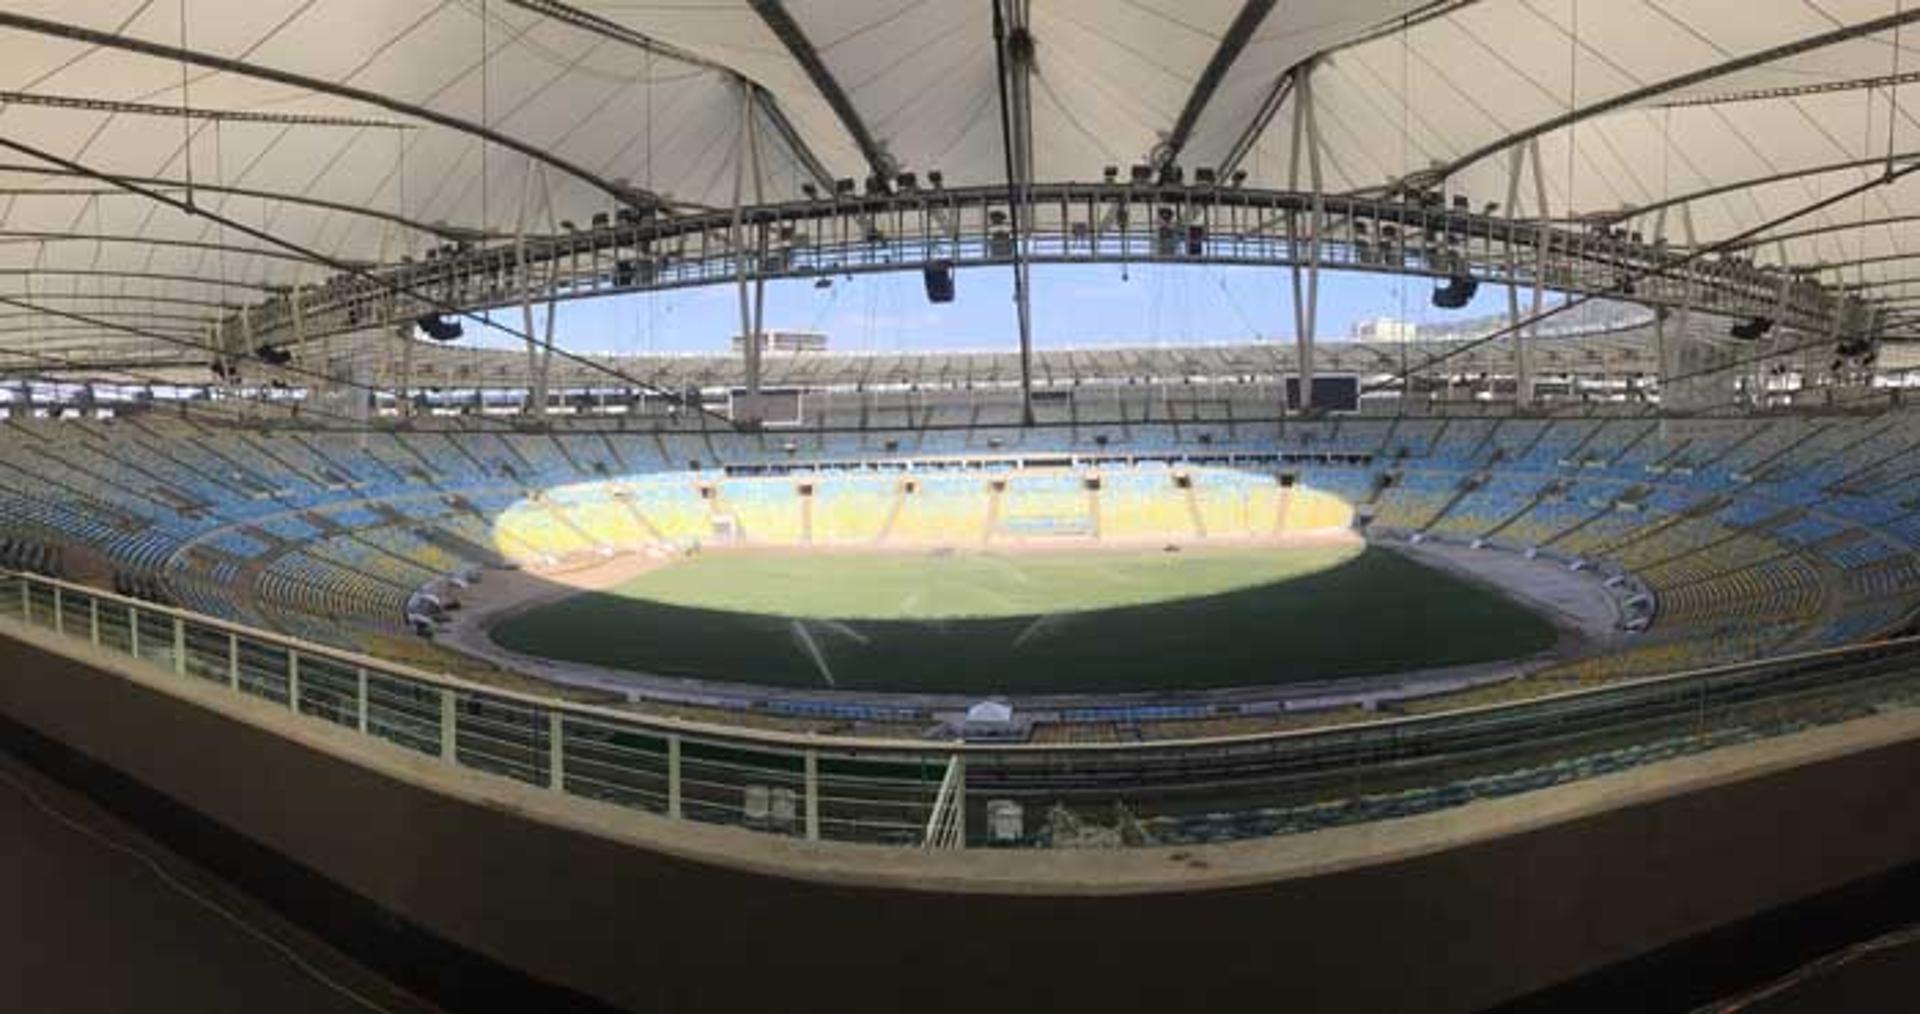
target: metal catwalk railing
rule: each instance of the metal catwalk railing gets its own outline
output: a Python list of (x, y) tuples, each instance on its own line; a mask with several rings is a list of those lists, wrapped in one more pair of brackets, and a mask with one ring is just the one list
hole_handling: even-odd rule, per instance
[(1853, 718), (1920, 699), (1919, 639), (1912, 638), (1641, 679), (1507, 704), (1313, 730), (1133, 743), (1056, 744), (891, 740), (774, 732), (655, 717), (501, 690), (39, 575), (0, 572), (0, 634), (23, 625), (151, 664), (158, 672), (285, 708), (294, 714), (472, 771), (661, 816), (813, 840), (934, 848), (1190, 843), (1294, 832), (1394, 817), (1587, 777), (1656, 759)]
[[(1647, 305), (1688, 306), (1728, 315), (1765, 316), (1791, 327), (1826, 334), (1841, 303), (1837, 294), (1804, 279), (1737, 260), (1694, 259), (1639, 236), (1546, 224), (1440, 204), (1204, 185), (1115, 184), (1036, 184), (1020, 213), (1023, 258), (1031, 263), (1162, 263), (1296, 265), (1444, 278), (1466, 275), (1483, 282), (1628, 298)], [(230, 346), (272, 344), (388, 325), (452, 308), (469, 311), (541, 301), (752, 280), (914, 270), (930, 265), (975, 266), (1012, 263), (1012, 209), (1005, 188), (981, 187), (824, 198), (748, 208), (737, 223), (731, 210), (670, 217), (620, 218), (561, 235), (445, 250), (426, 260), (340, 276), (269, 299), (227, 318), (221, 332)]]

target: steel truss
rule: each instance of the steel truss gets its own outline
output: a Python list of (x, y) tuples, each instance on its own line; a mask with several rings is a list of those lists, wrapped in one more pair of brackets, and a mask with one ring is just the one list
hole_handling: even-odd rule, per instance
[(518, 306), (523, 299), (560, 300), (717, 284), (917, 270), (936, 261), (961, 267), (1010, 266), (1017, 260), (1012, 221), (1019, 221), (1025, 261), (1046, 264), (1131, 263), (1302, 266), (1444, 278), (1468, 275), (1484, 284), (1531, 286), (1735, 316), (1765, 316), (1787, 327), (1824, 333), (1850, 302), (1845, 295), (1812, 280), (1741, 261), (1685, 258), (1664, 244), (1420, 201), (1199, 185), (1115, 184), (1031, 184), (1016, 219), (1007, 187), (906, 191), (761, 205), (733, 210), (678, 216), (618, 216), (601, 226), (563, 235), (476, 246), (278, 294), (225, 318), (218, 330), (222, 347), (239, 356), (259, 347), (399, 324), (453, 307), (472, 312)]

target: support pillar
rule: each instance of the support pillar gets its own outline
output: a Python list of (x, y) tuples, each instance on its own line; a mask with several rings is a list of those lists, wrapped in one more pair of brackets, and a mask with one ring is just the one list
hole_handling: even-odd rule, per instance
[[(741, 122), (735, 147), (732, 218), (730, 235), (734, 256), (746, 387), (745, 407), (735, 405), (733, 416), (735, 424), (757, 424), (760, 419), (759, 395), (762, 353), (762, 335), (759, 318), (764, 293), (759, 266), (756, 262), (751, 290), (748, 275), (748, 240), (744, 212), (747, 178), (752, 174), (755, 203), (759, 203), (760, 186), (753, 88), (741, 79)], [(764, 244), (764, 230), (761, 229), (760, 244)]]
[[(1320, 231), (1324, 216), (1324, 192), (1320, 152), (1322, 144), (1315, 113), (1312, 82), (1314, 65), (1310, 62), (1299, 70), (1294, 88), (1294, 110), (1289, 171), (1289, 189), (1299, 192), (1303, 147), (1306, 156), (1308, 183), (1312, 198), (1303, 237), (1294, 216), (1289, 216), (1290, 276), (1296, 338), (1296, 362), (1299, 390), (1295, 405), (1282, 406), (1305, 413), (1312, 409), (1315, 333), (1317, 329), (1317, 299), (1321, 257)], [(1300, 263), (1300, 245), (1303, 239), (1307, 247), (1307, 262), (1304, 272)], [(1285, 401), (1284, 378), (1281, 391)]]

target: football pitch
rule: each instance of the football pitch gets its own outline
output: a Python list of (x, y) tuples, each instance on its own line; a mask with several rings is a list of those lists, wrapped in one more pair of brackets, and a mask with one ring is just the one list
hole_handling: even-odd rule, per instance
[(718, 552), (696, 555), (603, 591), (578, 593), (508, 617), (490, 631), (496, 643), (523, 654), (657, 674), (787, 687), (976, 695), (1179, 690), (1295, 683), (1516, 657), (1547, 649), (1557, 636), (1546, 620), (1497, 593), (1382, 550), (1349, 546), (1129, 551)]

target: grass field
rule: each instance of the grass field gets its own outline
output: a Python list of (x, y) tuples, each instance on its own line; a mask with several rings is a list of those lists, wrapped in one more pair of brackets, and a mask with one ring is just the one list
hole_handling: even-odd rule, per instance
[(580, 593), (507, 618), (491, 631), (496, 643), (524, 654), (659, 674), (792, 687), (980, 694), (1172, 690), (1294, 683), (1515, 657), (1543, 650), (1555, 641), (1553, 628), (1533, 612), (1491, 591), (1385, 551), (1294, 548), (1182, 553), (1046, 553), (1016, 556), (934, 556), (926, 554), (711, 554), (652, 572), (610, 591)]
[(828, 554), (776, 550), (706, 553), (640, 576), (613, 590), (619, 596), (691, 608), (821, 619), (920, 620), (1025, 616), (1124, 607), (1228, 592), (1291, 579), (1346, 563), (1361, 550), (1357, 544), (1279, 549), (1190, 548), (1178, 553), (1148, 550), (1025, 552), (839, 552)]

